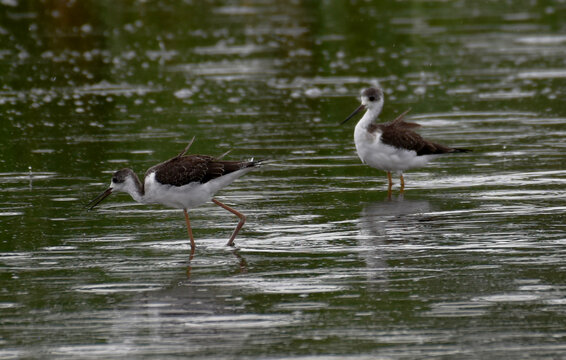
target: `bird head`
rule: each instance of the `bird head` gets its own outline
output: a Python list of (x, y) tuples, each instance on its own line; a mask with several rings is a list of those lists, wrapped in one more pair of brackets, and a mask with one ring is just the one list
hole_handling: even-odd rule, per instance
[(107, 197), (114, 192), (125, 192), (130, 193), (132, 188), (135, 188), (135, 175), (131, 169), (126, 168), (115, 172), (112, 177), (110, 185), (105, 191), (100, 194), (87, 205), (88, 209), (91, 210), (97, 205), (101, 202)]
[(361, 98), (361, 105), (357, 108), (344, 120), (339, 124), (342, 125), (353, 117), (359, 112), (366, 109), (371, 112), (380, 113), (382, 109), (384, 101), (383, 93), (381, 89), (374, 87), (370, 87), (372, 88), (367, 88), (361, 91), (360, 100)]

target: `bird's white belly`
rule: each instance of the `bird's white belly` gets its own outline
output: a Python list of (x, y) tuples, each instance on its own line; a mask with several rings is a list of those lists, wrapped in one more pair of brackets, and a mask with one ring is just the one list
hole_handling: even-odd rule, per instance
[(144, 202), (149, 203), (161, 204), (169, 207), (183, 209), (195, 208), (209, 200), (213, 196), (199, 183), (192, 183), (182, 186), (163, 185), (152, 179), (145, 181), (145, 191)]
[(212, 199), (216, 192), (253, 169), (253, 167), (242, 169), (209, 181), (203, 184), (195, 182), (182, 186), (165, 185), (156, 181), (154, 172), (146, 177), (144, 186), (145, 192), (142, 202), (161, 204), (169, 207), (183, 209), (193, 209)]
[(374, 168), (390, 172), (396, 172), (400, 173), (411, 168), (420, 167), (425, 165), (437, 156), (429, 155), (417, 156), (417, 152), (398, 148), (384, 144), (380, 140), (382, 134), (378, 131), (372, 134), (365, 129), (360, 129), (356, 128), (354, 136), (357, 153), (362, 162)]

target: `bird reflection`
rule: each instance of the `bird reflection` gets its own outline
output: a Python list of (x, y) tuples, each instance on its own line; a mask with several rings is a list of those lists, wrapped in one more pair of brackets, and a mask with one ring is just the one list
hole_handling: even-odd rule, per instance
[(191, 248), (188, 264), (186, 272), (187, 276), (187, 279), (190, 279), (191, 272), (192, 268), (192, 264), (191, 264), (194, 257), (195, 252), (195, 248)]
[(232, 251), (234, 255), (239, 261), (239, 270), (238, 272), (244, 274), (242, 273), (247, 273), (247, 263), (244, 257), (241, 256), (239, 249), (235, 249)]
[(376, 236), (380, 236), (382, 240), (394, 240), (400, 238), (400, 235), (408, 231), (413, 232), (417, 222), (428, 219), (425, 214), (431, 212), (431, 207), (429, 202), (425, 200), (407, 200), (401, 195), (390, 200), (374, 202), (366, 204), (361, 212), (359, 224), (363, 235)]
[[(244, 257), (240, 254), (240, 250), (238, 249), (233, 249), (229, 251), (235, 256), (235, 257), (238, 261), (238, 269), (232, 272), (237, 274), (238, 273), (247, 273), (248, 269), (247, 268), (247, 262)], [(186, 271), (187, 279), (190, 279), (191, 275), (192, 266), (192, 262), (194, 257), (195, 251), (195, 249), (191, 249), (188, 264)]]
[(402, 195), (389, 200), (367, 203), (360, 214), (358, 224), (361, 235), (358, 240), (358, 245), (366, 250), (359, 253), (366, 264), (368, 287), (387, 281), (387, 272), (388, 266), (385, 247), (394, 241), (405, 241), (416, 234), (423, 232), (419, 227), (419, 221), (426, 218), (425, 214), (429, 212), (431, 207), (428, 201), (422, 200), (405, 200)]

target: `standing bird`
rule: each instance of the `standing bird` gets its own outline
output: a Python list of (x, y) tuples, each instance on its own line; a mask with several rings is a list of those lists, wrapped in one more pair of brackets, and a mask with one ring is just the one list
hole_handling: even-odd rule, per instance
[(361, 91), (361, 105), (340, 124), (344, 124), (361, 110), (368, 109), (364, 115), (356, 125), (354, 133), (354, 139), (357, 152), (362, 162), (374, 168), (386, 171), (388, 178), (388, 197), (391, 197), (392, 182), (391, 171), (400, 174), (400, 193), (404, 191), (404, 183), (403, 172), (409, 169), (423, 166), (439, 155), (449, 153), (468, 152), (468, 149), (452, 148), (431, 142), (423, 138), (412, 130), (421, 126), (416, 123), (405, 122), (403, 118), (411, 109), (404, 112), (391, 122), (377, 124), (376, 121), (383, 108), (384, 97), (381, 89), (372, 87)]
[(143, 184), (132, 169), (127, 168), (119, 170), (113, 174), (110, 187), (90, 202), (87, 206), (92, 209), (113, 192), (126, 192), (137, 202), (149, 204), (160, 204), (174, 208), (183, 209), (190, 239), (192, 252), (194, 252), (195, 244), (187, 210), (194, 208), (210, 200), (217, 205), (238, 216), (240, 220), (226, 245), (232, 246), (235, 238), (245, 221), (244, 215), (213, 198), (214, 194), (240, 177), (261, 165), (262, 161), (224, 161), (220, 160), (226, 153), (216, 158), (211, 156), (203, 155), (185, 155), (194, 140), (194, 137), (180, 154), (174, 157), (150, 168), (146, 171)]

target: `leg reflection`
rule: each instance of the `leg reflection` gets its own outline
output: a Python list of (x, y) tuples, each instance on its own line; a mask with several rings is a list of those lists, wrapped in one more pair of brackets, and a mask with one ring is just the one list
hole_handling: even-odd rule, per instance
[(247, 263), (245, 259), (241, 256), (240, 251), (239, 249), (234, 249), (233, 252), (234, 256), (238, 259), (239, 267), (239, 273), (247, 273), (248, 269), (247, 268)]
[[(248, 272), (248, 267), (247, 262), (244, 257), (240, 253), (240, 249), (234, 249), (230, 251), (236, 259), (239, 266), (230, 273), (237, 274), (243, 274)], [(187, 279), (190, 279), (191, 275), (192, 265), (192, 261), (194, 257), (195, 251), (194, 249), (191, 249), (188, 264), (186, 271)]]
[(188, 264), (186, 272), (187, 276), (187, 278), (190, 278), (190, 274), (192, 269), (192, 265), (191, 263), (194, 257), (195, 252), (195, 248), (193, 247), (191, 247), (191, 249)]

